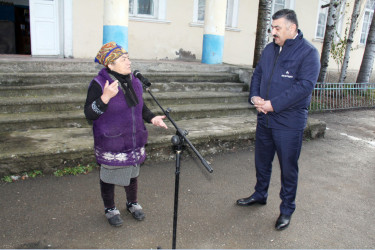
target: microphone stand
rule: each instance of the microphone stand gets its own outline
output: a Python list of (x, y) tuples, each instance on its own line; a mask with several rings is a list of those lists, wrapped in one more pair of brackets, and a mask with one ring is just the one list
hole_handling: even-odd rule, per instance
[(150, 95), (176, 129), (176, 135), (172, 136), (171, 141), (173, 145), (173, 148), (176, 154), (176, 161), (175, 184), (174, 207), (173, 226), (173, 230), (172, 249), (176, 249), (176, 239), (177, 225), (178, 203), (179, 187), (180, 165), (180, 161), (181, 155), (184, 149), (186, 149), (185, 143), (187, 143), (199, 159), (208, 172), (212, 173), (213, 170), (206, 160), (202, 156), (198, 151), (187, 138), (186, 135), (188, 135), (188, 131), (180, 129), (173, 119), (172, 119), (170, 115), (171, 109), (167, 108), (165, 111), (157, 100), (152, 93), (150, 89), (150, 83), (147, 85), (142, 82), (144, 88)]

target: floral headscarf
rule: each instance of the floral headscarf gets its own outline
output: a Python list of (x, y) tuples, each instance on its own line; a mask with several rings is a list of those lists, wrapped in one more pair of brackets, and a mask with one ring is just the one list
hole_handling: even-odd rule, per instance
[(127, 51), (119, 45), (118, 45), (114, 42), (111, 42), (104, 44), (99, 51), (95, 58), (95, 62), (99, 63), (105, 66), (106, 67), (124, 54), (127, 54)]

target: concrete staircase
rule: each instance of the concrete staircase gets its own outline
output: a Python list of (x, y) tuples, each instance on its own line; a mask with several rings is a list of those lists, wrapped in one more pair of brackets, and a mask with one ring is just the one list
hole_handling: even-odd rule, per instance
[[(74, 166), (80, 164), (95, 163), (91, 127), (84, 117), (83, 108), (89, 83), (101, 67), (91, 61), (63, 59), (0, 59), (0, 176), (35, 170), (43, 170), (46, 174), (67, 166)], [(256, 119), (255, 111), (247, 102), (248, 92), (246, 91), (252, 70), (228, 65), (205, 65), (195, 62), (133, 61), (132, 68), (137, 69), (153, 83), (151, 91), (164, 108), (172, 108), (171, 116), (181, 128), (189, 131), (188, 138), (202, 155), (211, 154), (250, 146), (254, 138)], [(170, 139), (176, 132), (171, 123), (167, 122), (169, 129), (165, 130), (148, 125), (149, 141), (147, 148), (148, 160), (163, 160), (174, 159), (174, 153), (171, 147)], [(310, 121), (305, 133), (307, 137), (317, 137), (324, 134), (325, 125), (318, 121)], [(151, 110), (157, 114), (162, 114), (160, 109), (146, 91), (143, 97)]]

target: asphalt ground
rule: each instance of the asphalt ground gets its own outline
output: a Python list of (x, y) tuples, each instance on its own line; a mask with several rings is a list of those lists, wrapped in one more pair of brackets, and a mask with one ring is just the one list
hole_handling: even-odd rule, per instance
[[(326, 137), (304, 142), (300, 160), (299, 183), (296, 202), (297, 208), (293, 215), (289, 228), (283, 231), (275, 231), (274, 225), (279, 213), (280, 170), (276, 157), (274, 164), (267, 206), (239, 207), (235, 205), (236, 199), (251, 195), (255, 183), (254, 152), (253, 148), (216, 155), (210, 155), (205, 157), (210, 163), (215, 172), (209, 173), (198, 160), (185, 151), (182, 158), (181, 167), (177, 230), (177, 248), (220, 249), (279, 249), (283, 248), (306, 249), (355, 249), (375, 248), (375, 109), (318, 114), (310, 115), (327, 123)], [(98, 173), (97, 169), (86, 175), (60, 177), (50, 176), (38, 177), (12, 183), (0, 182), (0, 248), (76, 248), (126, 249), (135, 248), (150, 249), (159, 247), (167, 249), (172, 247), (172, 239), (175, 178), (175, 161), (154, 164), (148, 162), (142, 166), (139, 181), (139, 201), (146, 214), (146, 220), (139, 222), (134, 220), (125, 210), (125, 193), (121, 187), (116, 187), (116, 204), (122, 214), (124, 225), (118, 228), (111, 227), (106, 220), (100, 195)]]

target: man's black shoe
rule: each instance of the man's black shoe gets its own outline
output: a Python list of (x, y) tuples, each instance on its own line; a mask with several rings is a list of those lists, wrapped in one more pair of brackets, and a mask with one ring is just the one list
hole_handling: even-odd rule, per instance
[(250, 197), (238, 199), (237, 201), (237, 205), (242, 206), (250, 206), (255, 204), (259, 204), (264, 205), (267, 203), (266, 200), (267, 199), (256, 199), (252, 197), (254, 196), (250, 196)]
[(279, 230), (283, 230), (287, 228), (289, 226), (291, 218), (291, 215), (286, 215), (280, 214), (280, 215), (277, 220), (275, 226), (276, 229)]

